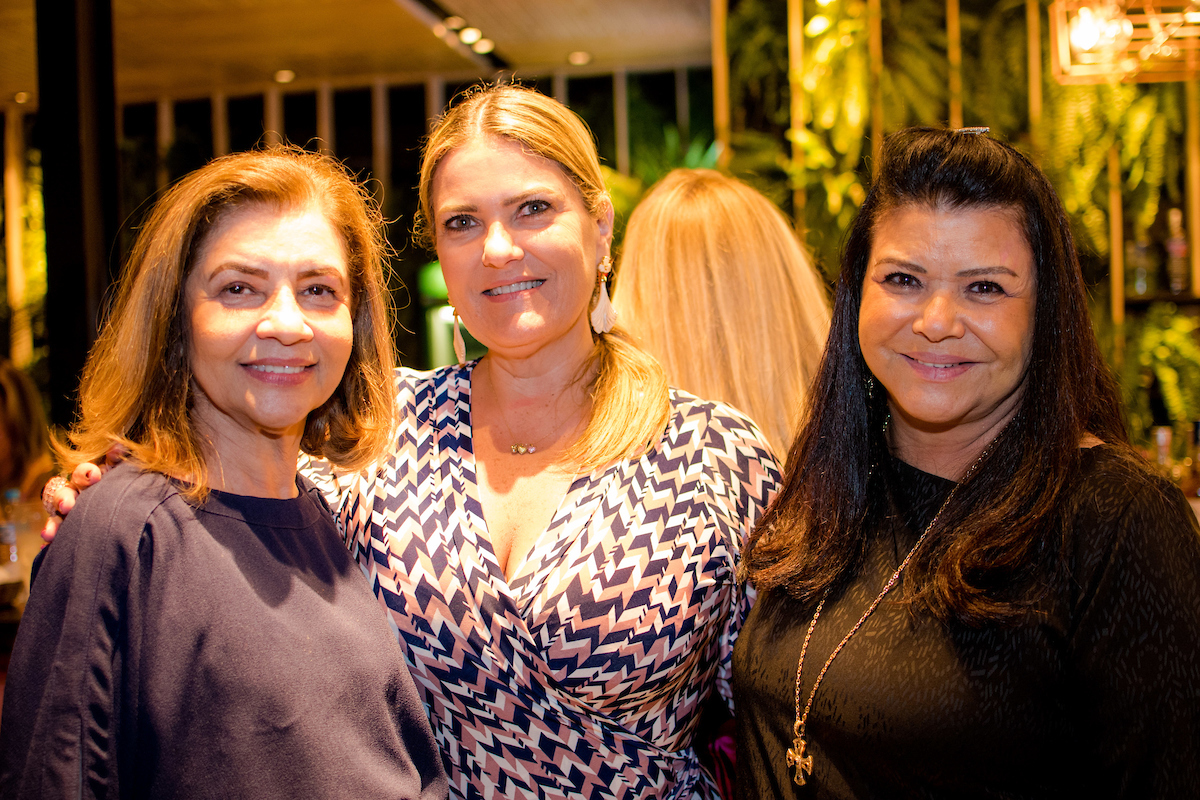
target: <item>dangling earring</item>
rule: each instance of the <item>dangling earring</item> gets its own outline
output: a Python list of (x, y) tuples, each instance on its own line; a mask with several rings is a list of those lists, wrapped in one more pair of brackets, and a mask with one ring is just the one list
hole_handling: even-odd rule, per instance
[(876, 381), (873, 375), (868, 374), (864, 382), (866, 392), (868, 401), (873, 401), (875, 397), (876, 385)]
[(453, 308), (453, 347), (459, 367), (466, 363), (466, 352), (465, 343), (460, 328), (460, 319), (457, 310)]
[(612, 261), (610, 256), (606, 255), (598, 266), (598, 279), (599, 296), (595, 308), (591, 311), (590, 319), (593, 330), (598, 334), (608, 333), (614, 327), (618, 314), (611, 304), (607, 288), (607, 281), (612, 269)]

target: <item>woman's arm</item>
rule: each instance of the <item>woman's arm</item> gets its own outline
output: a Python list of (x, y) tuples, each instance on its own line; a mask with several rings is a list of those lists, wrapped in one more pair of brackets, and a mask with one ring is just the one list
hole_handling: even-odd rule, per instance
[[(770, 446), (752, 422), (736, 411), (722, 404), (715, 404), (706, 435), (705, 458), (709, 472), (714, 522), (726, 540), (734, 575), (740, 562), (742, 548), (749, 534), (777, 492), (780, 480), (780, 469)], [(716, 684), (719, 693), (732, 709), (732, 652), (742, 625), (754, 598), (753, 587), (743, 583), (736, 587), (735, 601), (722, 634), (720, 660)]]
[[(1098, 498), (1099, 518), (1090, 530), (1079, 527), (1073, 576), (1078, 599), (1070, 641), (1080, 679), (1076, 703), (1083, 717), (1079, 730), (1092, 738), (1090, 754), (1084, 753), (1097, 788), (1114, 797), (1165, 798), (1193, 795), (1200, 783), (1200, 528), (1184, 497), (1174, 487), (1143, 482), (1141, 486), (1131, 486), (1125, 508), (1104, 505), (1120, 498)], [(1097, 536), (1098, 531), (1114, 531), (1115, 536)]]

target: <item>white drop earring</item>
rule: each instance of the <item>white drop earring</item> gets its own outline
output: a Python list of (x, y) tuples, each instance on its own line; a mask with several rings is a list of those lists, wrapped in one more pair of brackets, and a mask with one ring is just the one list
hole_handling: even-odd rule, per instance
[(590, 316), (591, 327), (598, 334), (608, 333), (615, 325), (617, 318), (617, 313), (610, 300), (607, 288), (608, 279), (612, 269), (612, 261), (610, 256), (606, 255), (601, 261), (598, 267), (599, 298)]

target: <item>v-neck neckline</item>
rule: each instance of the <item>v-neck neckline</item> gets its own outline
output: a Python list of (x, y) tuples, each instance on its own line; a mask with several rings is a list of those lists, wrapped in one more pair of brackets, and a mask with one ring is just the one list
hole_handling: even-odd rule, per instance
[[(539, 576), (544, 576), (557, 560), (550, 557), (558, 555), (585, 530), (587, 521), (595, 512), (611, 479), (612, 465), (589, 474), (575, 475), (560, 500), (549, 522), (523, 557), (516, 571), (509, 577), (501, 566), (489, 530), (481, 497), (473, 420), (473, 375), (479, 359), (464, 365), (458, 407), (466, 416), (465, 424), (470, 433), (466, 447), (458, 451), (463, 464), (463, 491), (467, 502), (463, 505), (464, 523), (469, 526), (483, 551), (491, 579), (504, 588), (524, 616), (544, 587), (544, 580), (533, 580)], [(571, 522), (575, 532), (569, 537), (550, 537), (548, 533)]]

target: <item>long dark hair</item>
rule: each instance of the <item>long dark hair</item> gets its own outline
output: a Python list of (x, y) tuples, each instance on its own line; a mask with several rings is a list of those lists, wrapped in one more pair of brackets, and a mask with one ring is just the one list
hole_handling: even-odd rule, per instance
[(1079, 465), (1081, 440), (1089, 433), (1132, 454), (1121, 417), (1119, 394), (1095, 342), (1073, 239), (1062, 204), (1042, 172), (1014, 148), (978, 133), (914, 127), (892, 135), (885, 144), (878, 173), (844, 246), (828, 345), (805, 411), (804, 423), (792, 447), (781, 492), (752, 535), (745, 556), (745, 571), (761, 592), (777, 588), (808, 604), (847, 582), (861, 568), (871, 533), (887, 511), (885, 470), (870, 468), (889, 459), (882, 428), (887, 410), (886, 391), (868, 389), (869, 372), (860, 350), (858, 327), (862, 290), (877, 222), (887, 212), (910, 204), (946, 208), (991, 208), (1015, 211), (1034, 256), (1036, 291), (1032, 348), (1020, 406), (1010, 425), (959, 489), (909, 566), (908, 602), (941, 620), (976, 625), (1018, 617), (1060, 575), (1062, 535), (1058, 501)]

